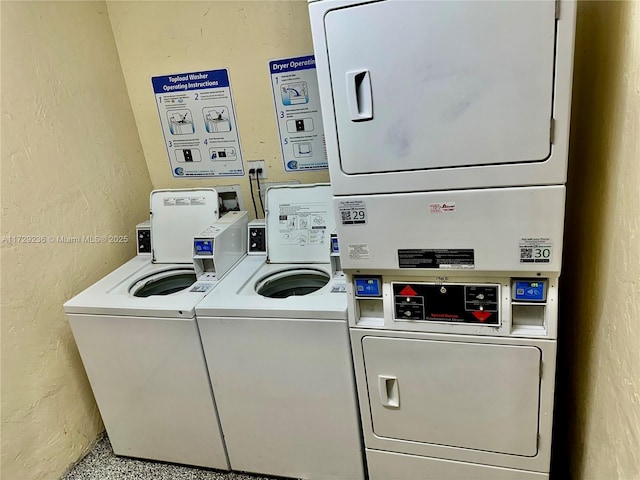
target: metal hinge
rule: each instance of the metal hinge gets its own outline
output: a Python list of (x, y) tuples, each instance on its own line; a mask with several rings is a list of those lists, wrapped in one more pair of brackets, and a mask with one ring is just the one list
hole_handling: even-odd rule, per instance
[(550, 123), (550, 140), (549, 138), (550, 144), (554, 144), (555, 134), (555, 119), (553, 118), (551, 118)]
[(556, 20), (560, 18), (560, 0), (555, 0), (555, 18)]

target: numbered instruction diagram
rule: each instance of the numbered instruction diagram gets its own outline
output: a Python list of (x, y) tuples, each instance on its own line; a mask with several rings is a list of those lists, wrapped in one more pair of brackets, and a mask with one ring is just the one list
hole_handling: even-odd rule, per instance
[(314, 56), (308, 56), (270, 61), (271, 80), (285, 170), (289, 172), (293, 171), (327, 169), (327, 162), (315, 64)]
[(227, 69), (216, 70), (152, 77), (152, 81), (158, 110), (173, 177), (204, 177), (243, 176), (244, 172), (235, 112)]
[(301, 204), (289, 203), (280, 206), (278, 231), (280, 236), (279, 241), (280, 245), (320, 245), (324, 243), (326, 238), (328, 208), (326, 204), (313, 204), (315, 203)]

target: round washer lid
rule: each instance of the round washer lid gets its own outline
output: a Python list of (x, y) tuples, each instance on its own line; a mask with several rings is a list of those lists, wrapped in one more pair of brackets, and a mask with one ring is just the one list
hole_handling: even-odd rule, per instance
[(265, 195), (266, 201), (266, 213), (265, 217), (267, 246), (267, 257), (271, 263), (328, 263), (330, 259), (330, 235), (335, 231), (335, 221), (333, 211), (331, 186), (327, 184), (310, 184), (308, 185), (289, 185), (277, 186), (268, 188)]
[(150, 205), (151, 215), (151, 239), (154, 263), (182, 263), (191, 264), (193, 260), (193, 238), (214, 223), (218, 218), (218, 195), (215, 189), (210, 188), (202, 189), (188, 189), (156, 190), (151, 193)]

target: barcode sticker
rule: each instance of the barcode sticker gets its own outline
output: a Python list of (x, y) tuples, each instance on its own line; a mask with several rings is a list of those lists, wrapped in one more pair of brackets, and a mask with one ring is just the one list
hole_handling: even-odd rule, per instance
[(553, 256), (553, 245), (550, 238), (545, 237), (543, 238), (521, 238), (519, 244), (519, 257), (520, 263), (551, 263)]
[(367, 225), (367, 211), (365, 202), (361, 200), (354, 200), (352, 201), (340, 201), (338, 207), (340, 213), (340, 217), (342, 225)]

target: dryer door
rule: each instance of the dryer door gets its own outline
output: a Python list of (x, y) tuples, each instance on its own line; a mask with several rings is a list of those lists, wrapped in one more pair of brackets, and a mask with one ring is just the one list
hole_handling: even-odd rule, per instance
[(555, 52), (555, 3), (551, 1), (525, 2), (483, 1), (436, 1), (420, 2), (388, 0), (328, 11), (324, 20), (341, 169), (346, 175), (544, 161), (550, 154), (550, 129), (552, 113)]
[(366, 336), (362, 341), (371, 415), (374, 433), (379, 437), (453, 447), (531, 457), (537, 454), (540, 371), (541, 351), (533, 346), (470, 343)]

